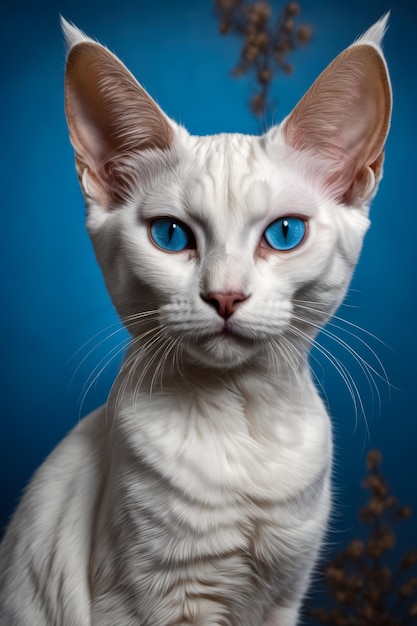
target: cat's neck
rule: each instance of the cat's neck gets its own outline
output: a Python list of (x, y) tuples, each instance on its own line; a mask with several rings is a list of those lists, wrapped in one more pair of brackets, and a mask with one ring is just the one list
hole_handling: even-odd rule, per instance
[(252, 382), (269, 385), (276, 390), (288, 387), (295, 389), (305, 385), (306, 378), (310, 378), (310, 370), (307, 350), (300, 349), (292, 354), (290, 359), (279, 359), (274, 355), (261, 352), (248, 362), (227, 368), (206, 366), (192, 359), (177, 355), (153, 360), (147, 352), (141, 357), (131, 346), (127, 352), (119, 376), (125, 388), (133, 388), (141, 394), (153, 394), (158, 392), (169, 393), (169, 391), (188, 390), (194, 393), (200, 390), (213, 390), (224, 387), (245, 387)]
[[(195, 363), (185, 362), (179, 371), (170, 361), (164, 368), (165, 374), (150, 368), (141, 379), (140, 367), (123, 368), (111, 393), (107, 409), (106, 431), (108, 435), (106, 459), (111, 459), (117, 475), (135, 476), (136, 468), (145, 465), (195, 498), (209, 485), (214, 504), (221, 502), (226, 488), (232, 493), (246, 491), (249, 495), (263, 498), (278, 497), (276, 491), (278, 483), (281, 493), (291, 483), (292, 465), (300, 468), (307, 457), (311, 458), (312, 471), (317, 469), (315, 461), (316, 449), (327, 449), (330, 444), (329, 426), (326, 412), (312, 381), (307, 361), (298, 369), (287, 367), (273, 369), (258, 361), (259, 371), (253, 365), (224, 371), (211, 371)], [(190, 481), (190, 467), (200, 477)], [(301, 486), (307, 478), (308, 474), (298, 477)], [(256, 486), (251, 477), (257, 476)], [(219, 462), (213, 464), (213, 455)]]
[(299, 351), (288, 360), (280, 360), (268, 354), (261, 353), (251, 361), (242, 365), (225, 369), (214, 369), (192, 360), (175, 357), (152, 361), (146, 354), (141, 358), (134, 354), (133, 349), (129, 349), (110, 396), (110, 404), (115, 415), (125, 402), (146, 402), (159, 395), (166, 397), (214, 397), (217, 393), (226, 391), (245, 397), (250, 394), (255, 399), (259, 394), (278, 398), (287, 405), (296, 402), (298, 398), (316, 392), (312, 383), (307, 351)]

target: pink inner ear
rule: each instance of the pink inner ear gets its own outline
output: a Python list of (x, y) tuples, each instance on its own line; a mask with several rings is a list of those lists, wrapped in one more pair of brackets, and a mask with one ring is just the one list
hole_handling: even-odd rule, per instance
[(114, 200), (118, 182), (111, 174), (116, 168), (104, 166), (111, 161), (115, 163), (135, 153), (149, 149), (168, 150), (173, 138), (173, 128), (168, 119), (128, 70), (115, 56), (102, 46), (93, 42), (87, 41), (75, 45), (70, 51), (67, 63), (65, 85), (65, 106), (71, 140), (76, 152), (79, 174), (87, 168), (101, 198), (112, 195)]
[(359, 44), (350, 47), (335, 59), (318, 78), (284, 123), (284, 135), (288, 144), (297, 150), (308, 151), (328, 164), (328, 177), (326, 184), (331, 185), (337, 196), (342, 197), (366, 167), (372, 167), (382, 153), (389, 126), (391, 106), (391, 96), (389, 80), (383, 57), (373, 45)]

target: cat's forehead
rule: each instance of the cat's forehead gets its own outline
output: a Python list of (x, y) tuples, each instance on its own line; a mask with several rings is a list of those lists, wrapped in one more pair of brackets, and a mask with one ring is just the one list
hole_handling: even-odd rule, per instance
[(268, 209), (271, 198), (279, 185), (279, 174), (265, 153), (262, 138), (247, 135), (222, 133), (217, 135), (201, 137), (189, 136), (185, 148), (187, 155), (183, 172), (185, 189), (189, 207), (193, 212), (214, 210), (218, 216), (220, 212), (223, 216), (239, 214), (242, 218), (249, 217), (253, 219), (263, 216)]
[(266, 158), (262, 145), (262, 141), (259, 137), (234, 133), (224, 133), (220, 134), (199, 137), (197, 136), (189, 136), (187, 144), (196, 168), (209, 173), (221, 175), (231, 183), (248, 174), (255, 175), (259, 168), (260, 162)]

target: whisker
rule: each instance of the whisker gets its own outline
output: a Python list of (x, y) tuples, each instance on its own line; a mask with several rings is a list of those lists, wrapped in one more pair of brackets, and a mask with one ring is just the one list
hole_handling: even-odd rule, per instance
[[(115, 398), (113, 402), (115, 415), (119, 414), (119, 408), (122, 402), (123, 397), (129, 384), (133, 377), (134, 372), (141, 362), (141, 357), (146, 350), (148, 344), (152, 343), (153, 338), (143, 344), (140, 343), (141, 338), (143, 341), (143, 335), (133, 340), (130, 345), (130, 352), (122, 365), (118, 376), (114, 382), (109, 393), (110, 398), (112, 396), (116, 385), (119, 385)], [(151, 328), (146, 334), (148, 334), (152, 332)], [(139, 344), (137, 350), (136, 348), (136, 344)], [(112, 421), (112, 430), (114, 425)]]
[(119, 326), (115, 330), (108, 334), (91, 348), (78, 364), (72, 375), (68, 385), (68, 389), (71, 387), (77, 374), (83, 365), (93, 353), (97, 350), (105, 343), (113, 338), (119, 333), (125, 331), (130, 321), (139, 321), (137, 320), (151, 317), (159, 311), (155, 310), (153, 311), (148, 311), (128, 316), (122, 320), (123, 324), (121, 326), (120, 321), (115, 322), (103, 329), (97, 332), (80, 347), (76, 351), (69, 360), (73, 359), (90, 344), (101, 335), (116, 326)]
[(160, 360), (156, 367), (153, 375), (151, 380), (150, 389), (150, 394), (152, 397), (152, 391), (157, 380), (158, 374), (160, 379), (160, 386), (163, 391), (163, 376), (168, 357), (174, 347), (176, 343), (180, 339), (176, 338), (177, 339), (168, 339), (165, 347), (165, 351), (163, 356)]
[[(381, 344), (387, 349), (391, 349), (389, 345), (387, 344), (377, 336), (364, 328), (356, 324), (349, 320), (337, 315), (332, 315), (332, 320), (336, 320), (354, 328), (370, 337)], [(319, 303), (299, 300), (294, 300), (294, 304), (295, 304), (297, 308), (302, 308), (308, 311), (321, 314), (326, 312), (322, 310), (311, 306), (302, 306), (305, 305), (310, 305), (319, 306)], [(330, 322), (329, 323), (336, 326), (338, 328), (342, 328)], [(353, 335), (359, 339), (358, 335), (353, 334)], [(347, 306), (344, 302), (344, 306)]]
[[(133, 404), (136, 405), (137, 398), (140, 392), (140, 388), (146, 376), (150, 371), (153, 365), (160, 354), (163, 351), (169, 340), (163, 333), (162, 328), (154, 339), (147, 348), (147, 351), (151, 346), (153, 349), (153, 353), (150, 359), (147, 360), (139, 378), (136, 382), (133, 393)], [(155, 379), (152, 377), (149, 389), (150, 401), (152, 398), (152, 382)], [(160, 344), (155, 350), (155, 344), (160, 343)]]
[[(94, 380), (98, 378), (110, 362), (124, 350), (130, 343), (134, 343), (141, 340), (151, 332), (154, 332), (152, 330), (148, 330), (138, 337), (131, 341), (130, 338), (127, 338), (114, 347), (108, 352), (106, 356), (101, 359), (87, 379), (84, 385), (83, 390), (87, 384), (88, 386), (92, 377), (95, 377), (91, 384), (94, 384)], [(115, 351), (115, 353), (103, 368), (101, 368), (102, 363), (108, 359), (108, 357)], [(95, 372), (99, 369), (101, 370), (96, 376)], [(121, 344), (124, 347), (120, 348)]]
[(301, 391), (305, 387), (299, 371), (299, 366), (301, 354), (295, 346), (282, 334), (279, 338), (269, 337), (266, 343), (268, 362), (268, 368), (269, 374), (274, 373), (274, 375), (279, 375), (284, 363), (288, 376), (292, 373), (296, 380)]
[(186, 378), (184, 372), (184, 367), (182, 359), (183, 351), (183, 347), (182, 343), (179, 339), (176, 344), (172, 362), (171, 367), (171, 372), (173, 372), (173, 368), (176, 367), (176, 370), (180, 376), (186, 386), (189, 386), (189, 382)]
[[(124, 352), (128, 347), (134, 345), (136, 342), (141, 341), (153, 330), (151, 329), (132, 339), (130, 335), (114, 346), (109, 350), (105, 356), (101, 358), (89, 375), (83, 386), (80, 399), (79, 419), (81, 416), (84, 404), (89, 393), (93, 387), (97, 382), (103, 373), (118, 356)], [(121, 331), (125, 330), (123, 325), (101, 340), (97, 345), (93, 347), (83, 359), (76, 369), (73, 375), (72, 380), (77, 372), (90, 355), (103, 344), (114, 337)], [(155, 316), (158, 311), (146, 311), (125, 317), (124, 322), (128, 324), (132, 321), (147, 321)], [(101, 331), (94, 336), (97, 337), (104, 331)], [(113, 382), (111, 389), (115, 386)]]
[(386, 371), (381, 361), (373, 349), (360, 337), (353, 333), (349, 330), (341, 328), (338, 325), (332, 324), (333, 327), (353, 337), (359, 342), (364, 345), (375, 359), (382, 372), (382, 374), (371, 364), (363, 357), (348, 343), (343, 339), (325, 327), (321, 328), (319, 324), (316, 324), (310, 320), (294, 316), (294, 319), (306, 323), (316, 329), (321, 331), (322, 335), (327, 337), (343, 348), (356, 361), (364, 375), (371, 391), (372, 397), (375, 390), (378, 402), (378, 411), (380, 411), (382, 404), (380, 392), (377, 384), (372, 374), (384, 382), (390, 389), (390, 385)]
[(286, 351), (289, 355), (289, 359), (287, 362), (287, 367), (290, 366), (293, 373), (299, 385), (300, 390), (304, 389), (304, 384), (302, 380), (298, 369), (298, 365), (302, 357), (300, 350), (292, 343), (289, 340), (284, 334), (281, 338), (282, 344), (282, 349)]
[(377, 385), (372, 373), (385, 382), (387, 382), (386, 377), (386, 373), (381, 364), (381, 366), (385, 374), (385, 378), (373, 367), (356, 351), (346, 342), (326, 329), (322, 329), (323, 334), (331, 339), (346, 350), (354, 359), (358, 364), (364, 375), (367, 381), (373, 398), (373, 390), (375, 390), (378, 401), (378, 409), (380, 412), (382, 404), (380, 393)]
[(338, 373), (345, 384), (352, 400), (355, 413), (355, 431), (357, 427), (359, 414), (363, 415), (368, 435), (369, 435), (369, 432), (367, 420), (362, 398), (356, 383), (349, 371), (340, 360), (336, 357), (326, 348), (320, 344), (317, 340), (313, 339), (306, 333), (300, 329), (292, 326), (291, 332), (303, 339), (307, 339), (316, 349), (320, 353), (330, 362)]
[(100, 361), (95, 367), (87, 379), (83, 386), (81, 393), (79, 415), (79, 419), (81, 418), (82, 410), (85, 401), (91, 389), (97, 382), (102, 374), (110, 364), (115, 359), (126, 349), (129, 344), (129, 339), (125, 339), (125, 340), (112, 348)]
[[(379, 413), (382, 405), (380, 390), (375, 379), (381, 380), (387, 387), (389, 395), (393, 386), (390, 381), (386, 370), (379, 356), (369, 343), (362, 338), (358, 333), (362, 333), (390, 350), (389, 346), (375, 335), (362, 327), (338, 315), (334, 315), (325, 328), (321, 328), (321, 324), (314, 324), (311, 320), (302, 318), (302, 321), (320, 330), (323, 336), (327, 337), (342, 347), (355, 361), (358, 364), (364, 375), (371, 391), (372, 401), (374, 402), (376, 394), (378, 409)], [(362, 346), (364, 346), (374, 361), (375, 365), (368, 361), (349, 343), (329, 329), (329, 327), (336, 329), (339, 333), (343, 333), (352, 338)], [(323, 313), (318, 303), (306, 301), (297, 300), (293, 301), (297, 309), (301, 309), (314, 314), (322, 315)]]
[[(99, 347), (119, 333), (125, 330), (122, 325), (109, 335), (107, 335), (89, 350), (79, 363), (73, 373), (69, 382), (67, 392), (72, 385), (77, 374), (83, 365), (88, 359)], [(96, 338), (109, 329), (119, 323), (115, 323), (100, 331), (87, 341), (73, 354), (70, 360), (74, 359), (82, 350)]]

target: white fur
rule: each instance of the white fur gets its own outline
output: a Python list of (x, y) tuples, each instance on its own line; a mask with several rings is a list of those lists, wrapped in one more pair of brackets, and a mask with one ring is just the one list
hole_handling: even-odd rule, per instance
[[(5, 626), (172, 626), (176, 624), (207, 626), (294, 626), (324, 534), (330, 505), (331, 435), (327, 412), (311, 380), (307, 357), (312, 340), (344, 297), (368, 224), (368, 205), (379, 180), (373, 178), (353, 207), (338, 200), (322, 175), (324, 161), (287, 146), (284, 126), (275, 128), (262, 138), (223, 134), (211, 137), (193, 137), (173, 123), (170, 149), (141, 150), (122, 156), (123, 206), (109, 208), (100, 204), (100, 168), (78, 151), (78, 169), (88, 208), (88, 228), (113, 301), (132, 336), (132, 343), (106, 405), (87, 417), (67, 436), (36, 473), (10, 525), (0, 549), (0, 625)], [(148, 222), (162, 215), (181, 220), (193, 230), (198, 248), (171, 255), (151, 243)], [(278, 253), (262, 245), (262, 234), (270, 223), (285, 215), (300, 215), (308, 221), (307, 239), (293, 251)], [(230, 334), (222, 334), (226, 323), (200, 295), (214, 292), (234, 292), (249, 295), (227, 322)], [(69, 24), (65, 25), (70, 49), (92, 41)], [(363, 38), (378, 50), (385, 22), (378, 23)]]

